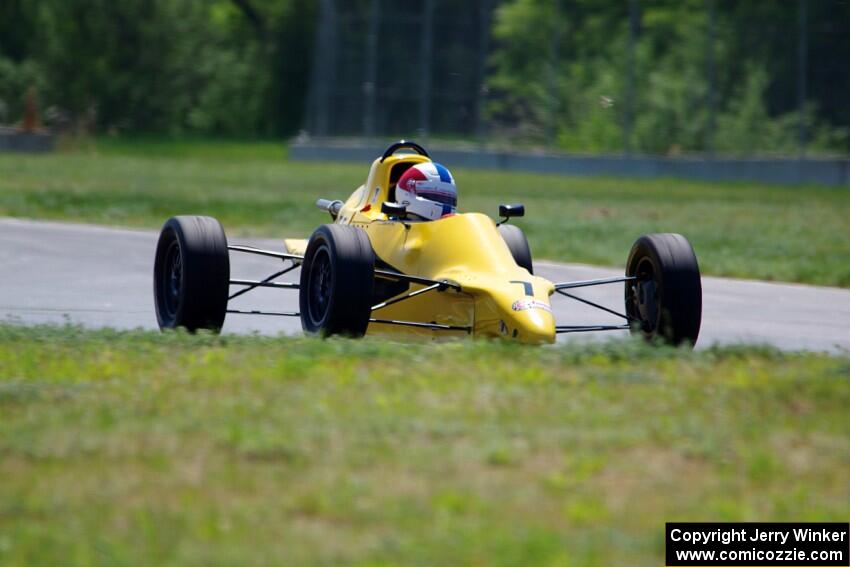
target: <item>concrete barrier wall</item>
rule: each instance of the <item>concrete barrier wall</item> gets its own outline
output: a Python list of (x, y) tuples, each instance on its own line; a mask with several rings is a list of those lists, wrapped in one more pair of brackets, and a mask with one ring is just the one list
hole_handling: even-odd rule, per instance
[[(429, 151), (433, 159), (451, 167), (548, 173), (583, 176), (643, 177), (671, 177), (711, 181), (751, 181), (775, 184), (811, 184), (850, 187), (850, 160), (824, 159), (763, 158), (759, 159), (699, 158), (676, 158), (645, 156), (582, 156), (563, 154), (508, 153), (496, 151), (431, 147)], [(386, 146), (324, 143), (297, 143), (290, 146), (290, 159), (306, 161), (354, 161), (366, 164), (381, 155)]]
[(45, 132), (23, 132), (10, 128), (0, 127), (0, 151), (9, 151), (35, 153), (47, 152), (53, 149), (53, 136)]

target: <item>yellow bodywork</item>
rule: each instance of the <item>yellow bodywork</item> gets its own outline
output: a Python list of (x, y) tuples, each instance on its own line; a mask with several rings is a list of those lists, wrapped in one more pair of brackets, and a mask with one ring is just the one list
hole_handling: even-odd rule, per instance
[[(517, 264), (491, 218), (479, 213), (457, 214), (433, 221), (388, 220), (380, 208), (383, 201), (391, 200), (391, 174), (413, 164), (430, 161), (428, 157), (412, 154), (396, 154), (373, 163), (367, 181), (352, 194), (340, 210), (336, 222), (359, 227), (368, 234), (379, 265), (410, 275), (459, 284), (462, 290), (431, 291), (374, 311), (373, 318), (410, 321), (469, 327), (474, 336), (503, 337), (529, 343), (554, 342), (555, 325), (549, 301), (555, 287), (550, 281), (533, 275)], [(367, 333), (407, 333), (437, 337), (466, 334), (465, 331), (448, 331), (370, 323)], [(290, 239), (285, 242), (289, 252), (303, 255), (307, 241)], [(401, 296), (425, 286), (412, 283)]]

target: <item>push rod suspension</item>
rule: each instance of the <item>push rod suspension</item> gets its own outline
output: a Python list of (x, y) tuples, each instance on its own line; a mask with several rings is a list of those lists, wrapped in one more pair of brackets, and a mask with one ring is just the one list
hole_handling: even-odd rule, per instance
[(270, 285), (274, 279), (291, 271), (298, 267), (297, 263), (293, 265), (277, 272), (260, 281), (240, 280), (230, 280), (230, 284), (235, 285), (246, 285), (247, 287), (232, 294), (227, 299), (231, 300), (258, 287), (280, 287), (292, 289), (297, 289), (299, 284), (290, 284), (282, 282), (273, 282), (277, 285)]
[(624, 319), (631, 321), (635, 319), (633, 318), (591, 301), (574, 295), (564, 291), (558, 288), (557, 292), (562, 295), (588, 305), (609, 313)]
[(577, 281), (573, 282), (559, 283), (555, 284), (555, 290), (567, 289), (592, 286), (631, 281), (638, 279), (634, 276), (621, 276), (619, 277), (606, 278), (598, 279)]
[(372, 312), (414, 297), (439, 288), (444, 284), (439, 283), (439, 282), (412, 292), (404, 296), (393, 299), (391, 299), (375, 305), (371, 308)]
[(556, 326), (556, 334), (580, 332), (601, 331), (623, 330), (627, 330), (631, 327), (627, 324), (623, 325), (588, 325), (580, 326), (582, 325), (564, 326)]
[(433, 323), (428, 323), (393, 320), (389, 320), (370, 318), (369, 322), (374, 323), (423, 328), (434, 330), (471, 332), (471, 327), (467, 326), (461, 326), (445, 325)]
[(440, 284), (441, 287), (454, 289), (461, 292), (461, 286), (457, 284), (443, 280), (444, 281), (439, 281), (421, 277), (408, 275), (402, 273), (385, 270), (375, 269), (374, 273), (376, 276), (425, 285), (429, 286), (433, 284)]

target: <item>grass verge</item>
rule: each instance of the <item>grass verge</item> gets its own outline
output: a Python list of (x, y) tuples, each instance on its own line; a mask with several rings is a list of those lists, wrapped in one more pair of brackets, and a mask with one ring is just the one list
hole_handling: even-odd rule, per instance
[(241, 564), (414, 565), (661, 565), (664, 521), (845, 521), (850, 498), (846, 475), (850, 462), (850, 358), (746, 348), (720, 348), (695, 353), (646, 347), (632, 342), (541, 348), (482, 342), (408, 344), (300, 338), (223, 337), (4, 326), (0, 331), (0, 562), (5, 565)]
[[(454, 172), (459, 186), (461, 210), (478, 210), (496, 215), (498, 203), (524, 201), (529, 216), (516, 221), (527, 233), (536, 258), (623, 266), (634, 239), (647, 232), (679, 232), (685, 234), (695, 246), (704, 274), (850, 286), (850, 195), (845, 188), (785, 187), (738, 183), (707, 183), (667, 179), (645, 180), (582, 178), (458, 169)], [(0, 215), (60, 219), (156, 228), (174, 214), (206, 214), (219, 217), (230, 234), (291, 237), (305, 237), (328, 218), (312, 205), (318, 197), (344, 198), (365, 179), (369, 164), (298, 163), (285, 160), (285, 147), (272, 143), (191, 142), (100, 140), (67, 152), (38, 156), (0, 155)]]

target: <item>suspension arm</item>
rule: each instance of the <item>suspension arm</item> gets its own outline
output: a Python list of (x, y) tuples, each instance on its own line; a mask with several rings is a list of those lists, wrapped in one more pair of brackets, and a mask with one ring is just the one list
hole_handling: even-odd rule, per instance
[(561, 289), (556, 289), (557, 293), (564, 296), (575, 300), (624, 319), (631, 321), (635, 319), (625, 314), (620, 313), (611, 309), (591, 301), (574, 295), (564, 291)]
[(434, 330), (451, 331), (463, 331), (471, 334), (472, 327), (466, 326), (457, 326), (432, 323), (427, 323), (393, 320), (389, 320), (370, 318), (370, 323), (375, 323), (391, 325), (405, 326), (422, 328)]
[(580, 332), (602, 331), (621, 330), (627, 330), (631, 327), (627, 324), (623, 325), (578, 325), (556, 326), (556, 334)]
[(300, 316), (300, 312), (273, 312), (269, 311), (249, 310), (239, 310), (227, 309), (226, 313), (236, 314), (255, 315), (279, 316), (296, 317)]
[(618, 276), (620, 277), (605, 278), (562, 283), (555, 284), (555, 290), (567, 289), (592, 286), (631, 281), (638, 279), (634, 276)]
[(228, 250), (252, 254), (296, 261), (303, 261), (304, 257), (301, 255), (277, 252), (258, 248), (250, 246), (234, 245), (228, 245)]
[(431, 285), (412, 292), (404, 296), (393, 299), (391, 299), (375, 305), (371, 308), (372, 312), (400, 302), (439, 288), (444, 284), (438, 282)]
[(374, 274), (378, 277), (393, 279), (429, 286), (434, 284), (438, 284), (443, 288), (450, 288), (461, 292), (461, 285), (444, 280), (439, 281), (417, 276), (413, 276), (397, 272), (387, 270), (375, 269)]
[(277, 272), (259, 281), (232, 279), (228, 282), (232, 285), (245, 285), (247, 287), (232, 294), (228, 297), (228, 301), (246, 293), (258, 287), (273, 287), (291, 289), (299, 289), (298, 284), (285, 282), (273, 282), (272, 280), (293, 270), (298, 267), (298, 263)]

